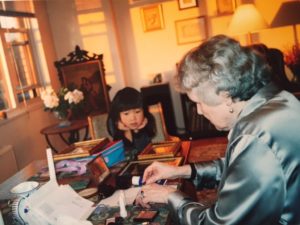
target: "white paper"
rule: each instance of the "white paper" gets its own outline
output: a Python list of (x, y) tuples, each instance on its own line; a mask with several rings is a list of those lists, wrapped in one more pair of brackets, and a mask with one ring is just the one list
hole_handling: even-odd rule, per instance
[(1, 211), (0, 209), (0, 225), (4, 225), (4, 223)]
[[(134, 187), (132, 188), (131, 188), (124, 190), (125, 199), (125, 203), (126, 205), (131, 204), (133, 204), (134, 200), (136, 199), (136, 197), (140, 191), (141, 187)], [(118, 207), (119, 205), (119, 199), (120, 191), (122, 190), (116, 190), (113, 195), (107, 198), (100, 201), (99, 204), (103, 204), (112, 207)]]
[(38, 190), (35, 192), (28, 198), (27, 203), (29, 205), (31, 214), (39, 220), (45, 222), (42, 224), (57, 224), (58, 218), (62, 216), (67, 216), (79, 221), (84, 220), (90, 215), (95, 208), (93, 207), (94, 203), (88, 200), (83, 198), (76, 193), (69, 185), (62, 185), (58, 186), (55, 182), (50, 181), (44, 185)]
[(53, 181), (57, 182), (56, 177), (55, 169), (53, 159), (52, 152), (51, 148), (47, 148), (46, 150), (47, 158), (48, 166), (50, 181), (55, 182)]

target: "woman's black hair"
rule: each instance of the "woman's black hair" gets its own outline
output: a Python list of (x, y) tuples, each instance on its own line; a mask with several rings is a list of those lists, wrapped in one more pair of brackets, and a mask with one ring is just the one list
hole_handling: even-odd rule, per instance
[(146, 129), (149, 136), (152, 137), (155, 135), (156, 131), (155, 120), (152, 114), (149, 112), (148, 108), (149, 107), (144, 104), (142, 94), (138, 91), (135, 89), (131, 87), (125, 87), (117, 92), (112, 101), (111, 104), (110, 110), (107, 121), (107, 129), (110, 135), (113, 137), (119, 132), (123, 132), (124, 131), (119, 131), (118, 126), (118, 122), (120, 119), (120, 113), (128, 110), (138, 108), (142, 108), (144, 112), (144, 116), (148, 119), (148, 122), (145, 128)]

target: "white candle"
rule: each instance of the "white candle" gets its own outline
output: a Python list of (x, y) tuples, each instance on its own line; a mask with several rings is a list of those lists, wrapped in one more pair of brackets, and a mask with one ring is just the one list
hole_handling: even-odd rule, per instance
[(46, 150), (47, 156), (48, 167), (49, 171), (50, 181), (53, 181), (57, 182), (56, 177), (55, 169), (52, 155), (52, 152), (51, 148), (47, 148)]
[(1, 209), (0, 211), (0, 225), (4, 225), (4, 221), (2, 216)]
[(120, 190), (119, 199), (120, 215), (121, 217), (125, 218), (127, 217), (126, 204), (125, 195), (123, 190)]

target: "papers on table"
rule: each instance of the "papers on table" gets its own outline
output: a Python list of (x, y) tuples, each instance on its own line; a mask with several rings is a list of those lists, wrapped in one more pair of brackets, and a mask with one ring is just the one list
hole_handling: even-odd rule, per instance
[(27, 210), (23, 210), (28, 212), (21, 215), (28, 223), (33, 225), (37, 224), (41, 225), (46, 224), (58, 224), (60, 217), (69, 217), (79, 221), (84, 220), (90, 215), (95, 208), (93, 206), (94, 203), (88, 200), (83, 198), (76, 193), (69, 185), (62, 185), (58, 186), (56, 182), (48, 182), (35, 192), (27, 198), (25, 203)]
[(25, 198), (22, 202), (18, 207), (19, 216), (26, 222), (31, 225), (59, 225), (66, 224), (71, 225), (92, 224), (88, 221), (85, 221), (95, 208), (93, 202), (83, 198), (79, 195), (72, 189), (70, 185), (58, 185), (57, 183), (54, 165), (52, 157), (52, 152), (49, 148), (45, 151), (47, 152), (48, 167), (49, 169), (50, 181), (43, 185), (36, 191), (32, 193), (29, 197)]
[(70, 217), (78, 221), (86, 219), (92, 212), (95, 208), (93, 206), (94, 203), (88, 200), (83, 198), (76, 193), (69, 185), (57, 185), (57, 183), (50, 181), (44, 185), (37, 191), (32, 194), (26, 201), (26, 205), (28, 206), (27, 212), (24, 216), (30, 224), (37, 224), (41, 225), (46, 224), (57, 224), (61, 217)]

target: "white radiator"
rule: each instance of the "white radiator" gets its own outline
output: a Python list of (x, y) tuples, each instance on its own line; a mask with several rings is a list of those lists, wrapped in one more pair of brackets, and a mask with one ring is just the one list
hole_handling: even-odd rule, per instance
[(0, 183), (1, 183), (13, 175), (18, 171), (18, 169), (14, 152), (13, 146), (11, 145), (8, 145), (0, 147)]

